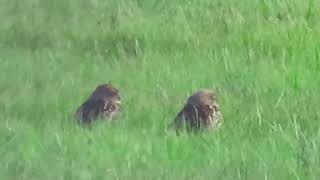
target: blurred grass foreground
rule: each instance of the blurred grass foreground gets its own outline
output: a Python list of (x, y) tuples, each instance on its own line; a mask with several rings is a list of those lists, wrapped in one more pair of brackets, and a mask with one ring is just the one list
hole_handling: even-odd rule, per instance
[[(320, 131), (319, 127), (320, 107), (320, 0), (272, 0), (268, 1), (256, 0), (134, 0), (24, 0), (0, 0), (0, 179), (53, 179), (148, 179), (231, 179), (264, 179), (317, 180), (320, 175)], [(216, 133), (206, 133), (195, 136), (186, 134), (178, 137), (166, 131), (166, 125), (173, 120), (190, 93), (201, 88), (216, 89), (224, 118), (221, 129)], [(119, 121), (112, 123), (99, 122), (90, 129), (78, 127), (73, 118), (74, 111), (89, 95), (98, 84), (111, 82), (121, 90), (125, 112)]]

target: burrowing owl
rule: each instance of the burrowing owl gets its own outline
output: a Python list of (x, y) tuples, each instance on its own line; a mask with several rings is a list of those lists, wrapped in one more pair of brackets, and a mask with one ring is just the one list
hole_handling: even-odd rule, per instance
[(186, 103), (181, 111), (180, 111), (171, 125), (178, 133), (181, 128), (185, 127), (188, 132), (197, 132), (202, 129), (207, 129), (214, 130), (219, 128), (222, 117), (222, 115), (214, 92), (210, 90), (201, 90), (194, 93), (188, 98)]
[(81, 122), (85, 123), (89, 123), (97, 119), (102, 119), (111, 120), (115, 119), (119, 116), (121, 108), (121, 100), (119, 92), (120, 91), (110, 84), (103, 84), (98, 86), (87, 100), (77, 109), (76, 114), (76, 118)]

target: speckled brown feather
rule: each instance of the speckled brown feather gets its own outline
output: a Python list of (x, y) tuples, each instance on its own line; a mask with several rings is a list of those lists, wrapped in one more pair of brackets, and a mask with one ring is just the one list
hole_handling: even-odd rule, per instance
[(77, 109), (76, 114), (76, 118), (81, 122), (85, 123), (89, 123), (95, 120), (100, 119), (112, 120), (117, 118), (119, 115), (121, 111), (121, 100), (119, 92), (115, 87), (110, 84), (103, 84), (98, 86), (87, 100)]
[(184, 126), (188, 132), (197, 132), (203, 129), (218, 129), (220, 126), (220, 122), (222, 117), (217, 101), (216, 96), (214, 92), (210, 90), (201, 90), (192, 94), (188, 99), (186, 103), (182, 109), (177, 115), (174, 121), (171, 125), (178, 133)]

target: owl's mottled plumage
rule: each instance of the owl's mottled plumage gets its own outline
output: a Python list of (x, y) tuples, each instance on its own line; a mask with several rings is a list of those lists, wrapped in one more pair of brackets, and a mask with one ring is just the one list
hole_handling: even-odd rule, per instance
[(180, 129), (185, 127), (188, 132), (197, 132), (202, 129), (214, 130), (219, 128), (222, 116), (220, 110), (216, 97), (215, 93), (210, 90), (201, 90), (192, 94), (188, 99), (182, 110), (179, 112), (174, 121), (171, 125), (178, 133)]
[(97, 119), (102, 119), (111, 120), (115, 119), (119, 116), (121, 108), (121, 98), (119, 92), (120, 91), (110, 84), (103, 84), (98, 86), (87, 100), (77, 109), (76, 114), (76, 118), (81, 122), (85, 123), (89, 123)]

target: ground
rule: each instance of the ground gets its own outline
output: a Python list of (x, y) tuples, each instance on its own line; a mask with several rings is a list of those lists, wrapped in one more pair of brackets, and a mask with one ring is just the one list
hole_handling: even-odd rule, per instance
[[(320, 130), (319, 125), (320, 85), (320, 13), (319, 0), (297, 1), (223, 0), (138, 0), (134, 1), (114, 0), (30, 0), (26, 1), (2, 0), (0, 5), (0, 176), (4, 179), (151, 179), (269, 179), (317, 179), (320, 175)], [(192, 92), (202, 88), (216, 89), (224, 119), (219, 133), (194, 136), (183, 135), (178, 137), (166, 130), (166, 125), (171, 122)], [(77, 126), (73, 118), (75, 110), (98, 84), (110, 82), (120, 89), (125, 113), (119, 121), (110, 124), (98, 123), (93, 127), (85, 129)]]

